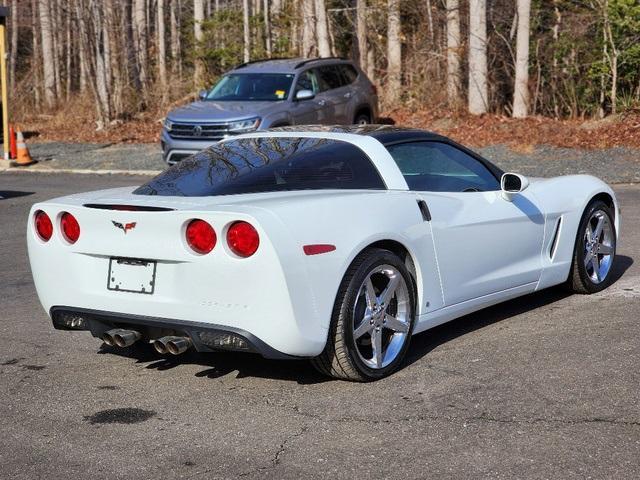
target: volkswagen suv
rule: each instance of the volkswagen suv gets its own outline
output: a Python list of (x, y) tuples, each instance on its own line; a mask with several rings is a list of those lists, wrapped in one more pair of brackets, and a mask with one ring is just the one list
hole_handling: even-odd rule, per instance
[(361, 70), (351, 61), (337, 58), (311, 59), (281, 59), (256, 61), (243, 64), (224, 75), (212, 89), (201, 91), (198, 101), (170, 111), (166, 117), (161, 136), (161, 143), (164, 160), (171, 165), (209, 146), (217, 141), (232, 135), (276, 127), (306, 124), (365, 124), (374, 122), (378, 114), (378, 99), (375, 87)]

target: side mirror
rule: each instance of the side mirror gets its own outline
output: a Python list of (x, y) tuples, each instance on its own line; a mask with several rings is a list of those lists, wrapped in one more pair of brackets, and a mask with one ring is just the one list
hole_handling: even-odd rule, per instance
[(308, 90), (304, 89), (306, 90), (301, 90), (297, 92), (295, 96), (296, 100), (309, 100), (315, 98), (315, 94), (312, 90)]
[(207, 90), (203, 89), (204, 90), (200, 90), (198, 94), (198, 98), (201, 100), (205, 100), (207, 96), (208, 92)]
[(524, 191), (529, 185), (528, 179), (524, 176), (519, 174), (513, 173), (504, 173), (501, 179), (501, 185), (502, 197), (507, 201), (512, 201), (513, 196), (518, 193)]

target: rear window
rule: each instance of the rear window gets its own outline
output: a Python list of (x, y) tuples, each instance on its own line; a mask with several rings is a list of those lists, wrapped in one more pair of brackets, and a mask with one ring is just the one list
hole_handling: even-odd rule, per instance
[(339, 88), (345, 84), (345, 81), (341, 75), (340, 68), (336, 65), (317, 68), (319, 75), (320, 91), (325, 91)]
[(133, 192), (140, 195), (185, 196), (207, 196), (297, 190), (342, 189), (362, 189), (381, 190), (386, 188), (382, 179), (374, 166), (362, 150), (350, 143), (323, 138), (281, 137), (261, 137), (240, 139), (219, 143), (173, 166)]
[(358, 77), (358, 73), (355, 68), (351, 65), (346, 64), (348, 65), (341, 65), (341, 69), (343, 76), (346, 80), (347, 83), (350, 84), (354, 82), (357, 78)]

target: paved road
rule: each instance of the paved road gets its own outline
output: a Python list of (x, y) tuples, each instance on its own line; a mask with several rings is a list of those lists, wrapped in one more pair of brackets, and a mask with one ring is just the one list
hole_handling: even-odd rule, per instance
[(0, 174), (0, 212), (0, 399), (0, 477), (25, 479), (92, 478), (96, 479), (189, 478), (526, 478), (640, 478), (640, 208), (640, 186), (617, 186), (623, 209), (623, 232), (615, 274), (618, 280), (607, 292), (592, 296), (568, 296), (555, 290), (534, 294), (453, 322), (414, 338), (406, 367), (388, 379), (367, 385), (325, 380), (303, 362), (274, 362), (251, 356), (221, 354), (163, 359), (150, 352), (104, 350), (88, 333), (54, 332), (36, 298), (27, 262), (24, 235), (27, 210), (32, 202), (83, 189), (125, 185), (138, 181), (133, 177), (113, 177)]

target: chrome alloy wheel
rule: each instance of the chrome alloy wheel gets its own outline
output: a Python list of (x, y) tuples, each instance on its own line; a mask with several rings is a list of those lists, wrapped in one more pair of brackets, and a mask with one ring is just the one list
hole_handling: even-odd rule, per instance
[(354, 307), (353, 338), (358, 356), (367, 367), (374, 369), (384, 368), (394, 361), (401, 351), (409, 335), (409, 329), (411, 324), (408, 286), (404, 278), (397, 269), (389, 265), (381, 265), (376, 267), (367, 275), (358, 292)]
[(615, 239), (612, 226), (609, 217), (601, 210), (595, 210), (587, 223), (584, 235), (584, 264), (587, 275), (594, 284), (598, 284), (605, 280), (612, 265), (615, 253)]

